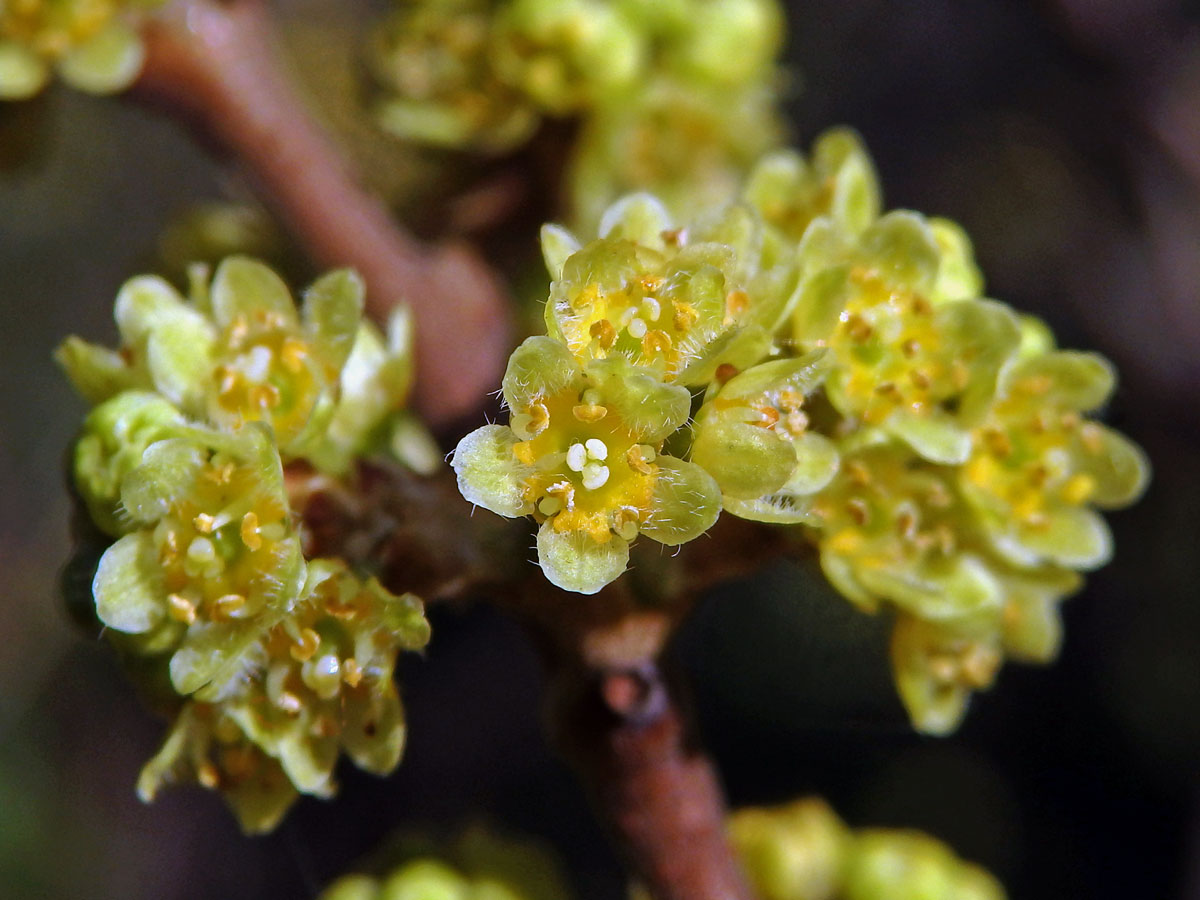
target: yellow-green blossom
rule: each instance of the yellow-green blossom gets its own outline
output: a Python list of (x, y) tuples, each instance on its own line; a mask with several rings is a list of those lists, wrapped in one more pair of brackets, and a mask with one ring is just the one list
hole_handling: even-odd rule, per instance
[(141, 770), (137, 787), (139, 797), (145, 802), (152, 802), (163, 788), (175, 784), (194, 783), (211, 790), (220, 790), (246, 833), (257, 834), (272, 831), (298, 797), (297, 790), (279, 763), (247, 737), (236, 722), (226, 714), (223, 705), (192, 701), (185, 704), (177, 715), (160, 750)]
[(388, 845), (402, 861), (379, 878), (364, 874), (352, 874), (341, 877), (322, 892), (318, 900), (486, 900), (569, 900), (572, 896), (558, 861), (542, 846), (527, 839), (501, 836), (476, 825), (453, 841), (435, 841), (424, 836), (402, 835)]
[(969, 270), (969, 245), (945, 236), (961, 234), (946, 223), (931, 222), (912, 212), (890, 212), (851, 241), (831, 219), (820, 219), (808, 229), (799, 250), (804, 280), (795, 302), (792, 339), (802, 347), (827, 346), (835, 361), (826, 385), (832, 405), (849, 420), (881, 428), (904, 441), (926, 459), (945, 464), (963, 463), (971, 451), (970, 429), (985, 416), (1002, 366), (1016, 353), (1022, 336), (1019, 321), (1007, 306), (961, 293), (975, 286), (963, 273)]
[(845, 900), (1005, 900), (1005, 890), (990, 873), (978, 866), (961, 860), (942, 842), (920, 832), (907, 830), (867, 829), (856, 834), (854, 845), (848, 856), (841, 898)]
[(1123, 435), (1083, 416), (1104, 403), (1114, 387), (1113, 367), (1096, 354), (1053, 351), (1016, 360), (1003, 373), (996, 402), (974, 433), (971, 456), (961, 470), (960, 483), (997, 551), (1023, 568), (1047, 562), (1078, 569), (1091, 569), (1108, 561), (1112, 540), (1103, 518), (1091, 508), (1113, 509), (1130, 504), (1141, 494), (1150, 471), (1143, 452)]
[(490, 58), (500, 78), (532, 99), (541, 108), (558, 116), (582, 110), (603, 96), (634, 82), (642, 72), (647, 48), (645, 35), (624, 15), (619, 5), (601, 0), (509, 0), (497, 8)]
[(849, 830), (827, 803), (818, 798), (805, 798), (785, 805), (769, 808), (747, 808), (736, 811), (729, 818), (728, 833), (739, 858), (759, 900), (832, 900), (837, 897), (852, 837)]
[(778, 232), (780, 240), (796, 244), (803, 238), (810, 224), (818, 218), (826, 217), (849, 236), (858, 236), (880, 216), (881, 194), (873, 164), (858, 135), (846, 128), (837, 128), (824, 132), (814, 141), (810, 159), (791, 149), (777, 151), (760, 159), (748, 177), (742, 195), (761, 215), (766, 223)]
[(139, 15), (162, 0), (6, 0), (0, 7), (0, 100), (24, 99), (37, 93), (44, 86), (53, 70), (70, 86), (90, 93), (107, 94), (123, 90), (131, 84), (140, 72), (145, 53), (136, 26)]
[(157, 391), (184, 414), (228, 431), (248, 422), (261, 421), (270, 426), (282, 454), (289, 458), (301, 455), (321, 438), (336, 410), (341, 369), (350, 355), (361, 318), (363, 287), (360, 277), (348, 270), (332, 271), (306, 291), (302, 315), (298, 315), (288, 288), (269, 267), (243, 257), (229, 257), (217, 269), (210, 286), (200, 272), (186, 301), (168, 282), (154, 276), (140, 276), (125, 283), (118, 295), (114, 311), (123, 346), (115, 352), (70, 337), (59, 350), (57, 357), (80, 392), (94, 402), (131, 388)]
[(127, 531), (102, 556), (93, 585), (98, 617), (109, 628), (135, 636), (143, 653), (170, 653), (170, 677), (180, 694), (200, 693), (202, 699), (220, 698), (236, 687), (249, 662), (244, 653), (290, 610), (304, 585), (305, 565), (284, 490), (281, 462), (268, 433), (262, 425), (249, 424), (234, 435), (193, 427), (177, 429), (178, 436), (152, 443), (120, 485), (121, 512)]
[(467, 147), (486, 152), (503, 152), (525, 141), (539, 121), (533, 103), (496, 74), (491, 58), (494, 5), (484, 0), (419, 0), (400, 3), (374, 33), (366, 61), (385, 91), (374, 107), (380, 126), (399, 137), (438, 146)]
[(873, 612), (885, 600), (921, 618), (942, 621), (995, 616), (1002, 606), (1002, 592), (982, 549), (974, 544), (975, 531), (972, 511), (957, 494), (950, 469), (924, 464), (904, 446), (887, 440), (843, 451), (839, 474), (812, 502), (812, 512), (820, 524), (816, 536), (824, 572), (838, 590), (863, 610)]
[(957, 469), (924, 463), (903, 445), (863, 434), (844, 449), (839, 473), (828, 486), (809, 501), (823, 571), (842, 594), (867, 612), (885, 605), (897, 610), (891, 656), (898, 692), (916, 728), (927, 733), (944, 734), (959, 726), (972, 691), (987, 688), (1006, 654), (1023, 661), (1047, 662), (1056, 655), (1060, 640), (1059, 602), (1077, 590), (1082, 580), (1066, 567), (1049, 564), (1021, 567), (994, 554), (973, 508), (958, 491)]
[(736, 198), (742, 182), (761, 155), (779, 146), (784, 130), (776, 108), (776, 96), (771, 86), (757, 81), (746, 84), (695, 84), (670, 76), (656, 76), (598, 105), (583, 123), (569, 166), (567, 183), (571, 223), (582, 232), (594, 231), (608, 206), (626, 193), (645, 190), (660, 198), (671, 211), (683, 221), (695, 219), (723, 207)]
[(838, 452), (832, 440), (811, 428), (806, 399), (819, 387), (828, 370), (828, 353), (819, 349), (805, 357), (763, 362), (710, 389), (710, 395), (696, 415), (691, 459), (714, 476), (721, 489), (725, 509), (743, 518), (780, 523), (817, 522), (809, 506), (809, 498), (828, 484), (838, 470)]
[(75, 484), (95, 525), (111, 537), (119, 537), (135, 524), (123, 511), (121, 504), (121, 486), (124, 478), (142, 462), (143, 455), (151, 444), (177, 434), (187, 420), (168, 400), (152, 392), (129, 390), (117, 394), (94, 408), (84, 420), (83, 430), (74, 447), (72, 470)]
[(720, 511), (720, 492), (710, 475), (696, 465), (663, 453), (663, 441), (686, 423), (691, 400), (686, 388), (662, 383), (619, 356), (580, 364), (564, 345), (546, 336), (527, 339), (512, 355), (503, 381), (503, 394), (511, 412), (511, 426), (489, 425), (468, 434), (459, 444), (452, 459), (461, 492), (471, 502), (508, 517), (531, 515), (541, 524), (537, 540), (540, 566), (552, 583), (569, 590), (592, 594), (622, 574), (627, 564), (630, 543), (640, 534), (672, 546), (696, 538), (714, 523)]
[[(385, 775), (398, 765), (406, 737), (403, 711), (393, 678), (396, 657), (400, 649), (419, 649), (427, 643), (430, 631), (419, 600), (411, 595), (394, 596), (373, 579), (363, 582), (335, 560), (317, 560), (309, 563), (306, 583), (292, 609), (256, 642), (242, 650), (245, 675), (216, 702), (186, 704), (159, 754), (144, 768), (138, 792), (149, 801), (166, 781), (192, 780), (225, 793), (247, 831), (270, 830), (298, 792), (329, 797), (334, 791), (333, 769), (342, 750), (363, 770)], [(240, 796), (249, 775), (261, 790), (264, 779), (274, 790), (266, 807), (247, 807)], [(275, 774), (277, 767), (285, 777), (281, 781)]]
[(772, 334), (795, 284), (795, 268), (784, 261), (770, 268), (762, 267), (762, 232), (758, 218), (747, 206), (731, 206), (716, 218), (677, 228), (663, 205), (651, 195), (635, 194), (618, 201), (604, 214), (598, 239), (582, 246), (570, 232), (553, 225), (542, 230), (543, 252), (553, 279), (545, 311), (548, 334), (562, 341), (579, 360), (623, 358), (665, 380), (685, 385), (706, 385), (723, 362), (743, 368), (761, 359), (769, 350)]
[(320, 469), (328, 474), (344, 474), (356, 459), (367, 455), (373, 450), (385, 450), (409, 467), (426, 475), (443, 463), (441, 452), (416, 415), (405, 410), (414, 375), (412, 316), (407, 307), (398, 306), (390, 316), (386, 336), (371, 322), (364, 321), (360, 324), (352, 351), (341, 371), (337, 406), (322, 435), (304, 455)]
[(778, 807), (740, 809), (730, 817), (729, 834), (757, 896), (764, 900), (1004, 900), (1005, 892), (996, 879), (980, 867), (960, 859), (943, 842), (917, 831), (873, 828), (851, 831), (820, 798), (805, 798)]

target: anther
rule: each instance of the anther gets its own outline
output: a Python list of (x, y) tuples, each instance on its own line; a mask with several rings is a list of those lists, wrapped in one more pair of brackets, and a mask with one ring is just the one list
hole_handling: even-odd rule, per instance
[(607, 407), (600, 405), (581, 404), (573, 407), (572, 412), (574, 417), (581, 422), (592, 423), (600, 421), (607, 415), (608, 411)]
[(314, 629), (307, 627), (301, 630), (299, 638), (291, 647), (289, 652), (292, 658), (301, 662), (307, 661), (315, 654), (320, 644), (320, 636)]
[(187, 625), (193, 624), (196, 619), (196, 605), (182, 595), (172, 592), (168, 597), (168, 613), (174, 619)]
[(592, 338), (596, 339), (602, 348), (609, 349), (615, 344), (617, 337), (617, 333), (611, 322), (606, 318), (593, 323), (589, 329), (589, 333)]
[(245, 606), (246, 602), (245, 596), (235, 593), (230, 593), (218, 597), (213, 603), (212, 618), (228, 618), (234, 615)]
[(257, 515), (253, 512), (248, 512), (243, 516), (240, 528), (240, 536), (243, 543), (251, 552), (256, 551), (261, 548), (263, 540), (259, 532), (259, 521)]

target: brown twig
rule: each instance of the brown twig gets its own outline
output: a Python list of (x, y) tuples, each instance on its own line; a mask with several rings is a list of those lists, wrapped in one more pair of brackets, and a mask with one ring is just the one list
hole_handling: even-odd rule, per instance
[(593, 800), (614, 833), (623, 856), (655, 900), (750, 900), (753, 896), (725, 835), (725, 800), (710, 759), (690, 742), (680, 710), (673, 704), (656, 666), (648, 663), (633, 669), (596, 673), (596, 678), (560, 677), (553, 718), (558, 727), (558, 741), (592, 793)]
[(498, 380), (513, 337), (511, 313), (497, 275), (465, 244), (424, 245), (399, 228), (381, 203), (361, 188), (340, 154), (304, 108), (278, 63), (270, 20), (260, 0), (177, 0), (144, 26), (147, 59), (132, 96), (155, 103), (186, 119), (247, 169), (268, 206), (283, 220), (319, 266), (354, 266), (368, 282), (368, 310), (381, 319), (397, 302), (407, 302), (415, 313), (417, 366), (416, 405), (432, 425), (443, 425), (479, 409)]
[[(533, 580), (519, 605), (523, 618), (541, 644), (550, 669), (548, 716), (554, 741), (576, 769), (629, 868), (655, 900), (750, 900), (752, 896), (725, 834), (726, 805), (715, 770), (686, 728), (686, 720), (661, 676), (657, 660), (673, 629), (691, 604), (677, 595), (673, 604), (648, 608), (635, 596), (628, 580), (622, 579), (593, 597), (568, 596)], [(552, 612), (557, 609), (567, 628), (558, 627)]]

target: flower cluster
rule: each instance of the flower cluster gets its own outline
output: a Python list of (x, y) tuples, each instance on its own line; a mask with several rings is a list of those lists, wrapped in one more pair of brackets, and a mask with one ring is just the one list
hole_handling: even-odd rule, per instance
[(39, 92), (46, 83), (52, 70), (70, 86), (94, 94), (114, 93), (129, 86), (141, 71), (144, 55), (143, 46), (135, 28), (137, 17), (162, 0), (8, 0), (0, 6), (0, 101), (25, 99)]
[(284, 464), (299, 459), (332, 477), (346, 473), (357, 456), (385, 444), (408, 387), (410, 365), (404, 316), (395, 320), (389, 341), (361, 319), (362, 284), (351, 271), (332, 272), (310, 287), (299, 315), (284, 283), (265, 265), (234, 256), (221, 263), (210, 283), (204, 268), (193, 271), (191, 296), (185, 299), (163, 280), (145, 275), (123, 285), (114, 310), (123, 344), (116, 352), (69, 337), (57, 356), (82, 394), (94, 403), (75, 448), (72, 477), (94, 525), (114, 541), (100, 559), (92, 586), (97, 616), (128, 661), (148, 682), (167, 685), (176, 718), (162, 749), (142, 773), (138, 792), (149, 800), (164, 783), (185, 779), (223, 791), (248, 831), (270, 830), (299, 792), (328, 797), (334, 789), (332, 769), (341, 750), (367, 771), (386, 773), (398, 763), (404, 739), (403, 713), (392, 677), (398, 650), (421, 648), (430, 636), (419, 599), (395, 595), (334, 559), (306, 560), (284, 473)]
[(943, 734), (958, 725), (971, 690), (988, 687), (1005, 655), (1042, 662), (1055, 656), (1060, 636), (1056, 604), (1111, 554), (1109, 533), (1097, 510), (1121, 507), (1139, 496), (1149, 471), (1143, 453), (1125, 437), (1086, 417), (1104, 403), (1114, 387), (1111, 366), (1097, 355), (1057, 350), (1045, 325), (981, 294), (982, 281), (965, 234), (953, 223), (905, 211), (882, 212), (872, 164), (853, 133), (838, 129), (818, 138), (810, 160), (790, 151), (768, 155), (750, 175), (739, 198), (717, 215), (680, 223), (651, 195), (630, 195), (605, 211), (596, 240), (584, 243), (558, 225), (543, 228), (543, 251), (552, 279), (546, 305), (547, 337), (530, 338), (513, 356), (503, 385), (512, 423), (485, 427), (464, 439), (453, 458), (463, 494), (473, 502), (507, 516), (531, 515), (540, 522), (539, 559), (552, 583), (590, 594), (616, 578), (627, 566), (627, 544), (639, 534), (672, 546), (695, 537), (713, 524), (719, 508), (746, 519), (795, 526), (817, 547), (822, 568), (839, 591), (866, 612), (886, 609), (895, 619), (892, 656), (899, 692), (919, 730)]
[(742, 809), (730, 817), (729, 835), (757, 894), (763, 900), (981, 900), (1003, 900), (1006, 894), (996, 879), (980, 867), (960, 860), (946, 845), (920, 832), (880, 829), (850, 830), (821, 799), (806, 798), (781, 807)]
[(376, 81), (383, 87), (376, 118), (393, 134), (435, 145), (495, 153), (509, 151), (529, 138), (543, 118), (578, 118), (582, 129), (570, 166), (569, 191), (575, 222), (591, 230), (607, 205), (628, 190), (654, 190), (681, 211), (699, 210), (723, 202), (758, 157), (779, 142), (782, 131), (773, 103), (779, 78), (774, 62), (781, 40), (782, 11), (774, 0), (401, 0), (375, 34), (367, 57)]

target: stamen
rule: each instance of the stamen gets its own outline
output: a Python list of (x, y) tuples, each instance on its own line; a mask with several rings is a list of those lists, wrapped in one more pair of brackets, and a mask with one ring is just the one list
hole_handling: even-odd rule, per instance
[(597, 462), (590, 462), (584, 468), (582, 474), (582, 481), (585, 488), (589, 490), (594, 490), (600, 488), (608, 481), (610, 474), (609, 468)]
[(240, 536), (243, 543), (251, 552), (256, 551), (261, 548), (263, 540), (259, 533), (259, 521), (257, 515), (253, 512), (247, 512), (243, 517), (240, 528)]
[(587, 452), (583, 443), (577, 443), (570, 446), (568, 450), (566, 459), (568, 468), (572, 471), (577, 472), (582, 472), (587, 461)]
[(168, 595), (168, 612), (171, 617), (187, 625), (193, 624), (196, 619), (196, 605), (180, 594), (173, 593)]
[(298, 641), (291, 647), (289, 652), (293, 659), (303, 662), (311, 658), (316, 652), (320, 644), (320, 636), (314, 629), (307, 627), (301, 630)]

